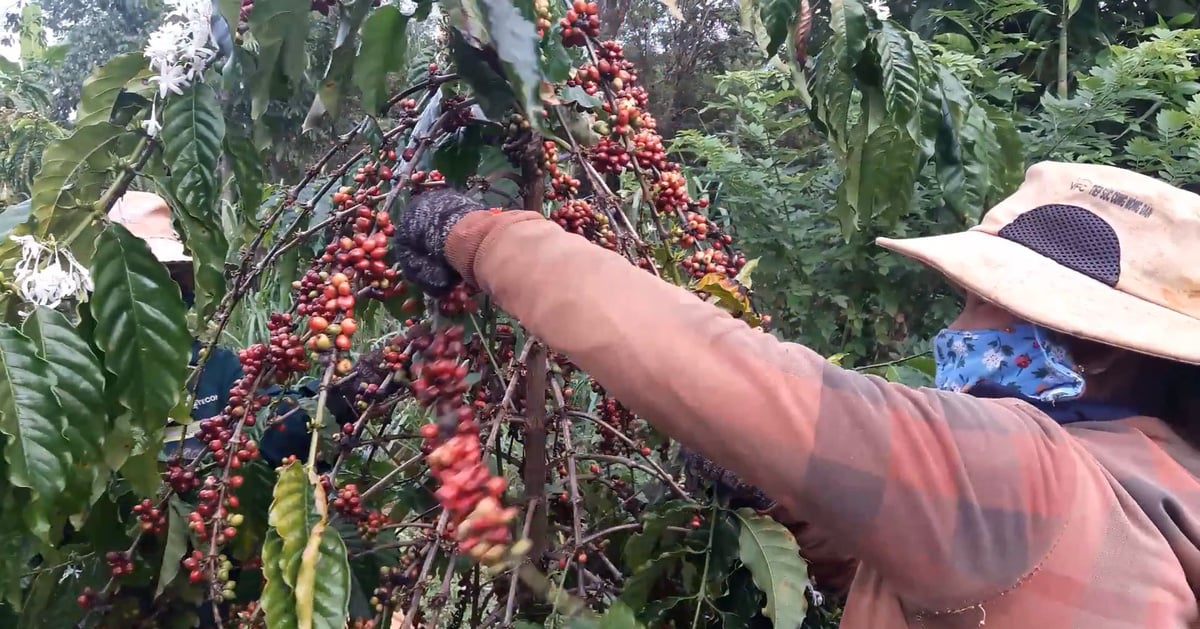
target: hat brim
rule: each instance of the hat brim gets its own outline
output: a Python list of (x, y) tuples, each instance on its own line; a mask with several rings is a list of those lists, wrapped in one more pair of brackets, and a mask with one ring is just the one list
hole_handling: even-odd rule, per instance
[(163, 264), (182, 263), (189, 263), (193, 260), (187, 253), (182, 243), (168, 238), (146, 238), (145, 240), (152, 254)]
[(1062, 333), (1149, 355), (1192, 364), (1200, 364), (1200, 320), (1130, 295), (1068, 268), (1017, 243), (979, 231), (968, 231), (945, 235), (907, 239), (878, 238), (877, 244), (928, 265), (965, 289), (1023, 319)]

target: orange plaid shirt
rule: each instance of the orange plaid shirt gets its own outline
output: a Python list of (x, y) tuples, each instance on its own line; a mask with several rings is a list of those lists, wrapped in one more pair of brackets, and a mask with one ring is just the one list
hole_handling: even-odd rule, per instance
[(625, 404), (668, 434), (734, 472), (822, 530), (835, 532), (838, 551), (862, 561), (851, 589), (842, 626), (846, 629), (989, 627), (993, 629), (1060, 628), (1100, 629), (1200, 627), (1196, 596), (1200, 575), (1200, 455), (1156, 418), (1060, 425), (1026, 403), (906, 387), (838, 368), (803, 346), (780, 342), (573, 234), (531, 212), (476, 212), (456, 224), (446, 247), (451, 263), (550, 346), (566, 354)]

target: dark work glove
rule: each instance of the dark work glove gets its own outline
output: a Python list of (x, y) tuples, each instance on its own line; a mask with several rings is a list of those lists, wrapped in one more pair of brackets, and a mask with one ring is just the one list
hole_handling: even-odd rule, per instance
[(479, 202), (454, 190), (444, 189), (422, 192), (414, 197), (399, 219), (394, 239), (395, 250), (403, 275), (433, 297), (443, 296), (463, 278), (450, 266), (445, 257), (445, 243), (452, 229), (459, 220), (471, 212), (485, 209)]

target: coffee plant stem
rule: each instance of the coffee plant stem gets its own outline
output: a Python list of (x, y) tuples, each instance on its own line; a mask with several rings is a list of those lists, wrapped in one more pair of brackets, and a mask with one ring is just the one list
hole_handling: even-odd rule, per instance
[(523, 478), (525, 499), (529, 502), (530, 517), (534, 522), (528, 538), (532, 541), (531, 555), (538, 563), (548, 543), (548, 522), (544, 507), (536, 498), (544, 494), (547, 472), (546, 387), (547, 374), (546, 351), (544, 344), (536, 343), (531, 351), (526, 376), (526, 422), (524, 426), (525, 444), (525, 462)]
[(714, 503), (710, 517), (710, 524), (703, 568), (700, 576), (697, 597), (696, 608), (691, 627), (694, 629), (698, 626), (703, 605), (707, 600), (707, 579), (712, 553), (712, 548), (718, 514), (716, 505)]
[(932, 353), (928, 351), (885, 362), (877, 363), (855, 368), (856, 371), (865, 371), (899, 365), (922, 357), (928, 356)]
[(424, 81), (419, 82), (409, 87), (390, 98), (385, 104), (382, 110), (382, 114), (386, 115), (394, 105), (413, 94), (426, 90), (432, 91), (439, 87), (444, 83), (457, 80), (460, 75), (453, 73), (449, 73), (431, 77)]
[(425, 455), (419, 453), (418, 454), (398, 465), (375, 483), (360, 495), (360, 501), (364, 502), (390, 484), (413, 464), (419, 462)]
[(324, 374), (320, 385), (315, 415), (309, 427), (312, 434), (310, 442), (307, 465), (311, 473), (315, 475), (315, 465), (320, 433), (323, 425), (325, 405), (327, 400), (329, 384), (332, 378), (336, 364), (332, 359)]
[[(574, 410), (566, 410), (567, 414), (572, 417), (577, 417), (589, 420), (620, 439), (636, 451), (637, 443), (619, 430), (606, 422), (591, 414)], [(668, 473), (652, 459), (646, 458), (646, 463), (653, 468), (654, 474), (666, 482), (679, 497), (690, 502), (695, 502), (682, 487), (678, 485), (669, 473)]]
[(358, 558), (370, 555), (383, 550), (406, 548), (423, 544), (426, 540), (406, 540), (404, 541), (392, 542), (375, 545), (370, 548), (357, 553), (349, 555), (354, 558)]
[(424, 594), (428, 575), (438, 551), (441, 539), (449, 520), (449, 511), (443, 511), (439, 519), (434, 535), (427, 548), (422, 568), (415, 582), (409, 607), (400, 626), (400, 629), (408, 629), (413, 627), (413, 621)]
[(580, 542), (584, 546), (592, 543), (607, 536), (618, 532), (632, 530), (640, 530), (643, 524), (639, 522), (633, 522), (613, 526), (590, 534), (583, 538)]
[[(366, 424), (366, 420), (370, 417), (374, 410), (379, 406), (377, 401), (372, 401), (360, 414), (355, 423), (351, 439), (357, 442), (360, 438)], [(349, 450), (343, 449), (339, 454), (328, 474), (330, 478), (336, 478), (339, 470), (346, 457)], [(380, 390), (386, 390), (392, 382), (395, 372), (389, 372), (379, 386)], [(381, 436), (379, 442), (386, 438)]]
[[(148, 136), (143, 136), (135, 147), (131, 164), (123, 168), (120, 175), (102, 195), (97, 203), (97, 215), (106, 216), (124, 194), (153, 154), (156, 142)], [(72, 239), (79, 234), (73, 234)]]
[[(507, 596), (504, 618), (505, 627), (511, 625), (515, 607), (516, 592), (520, 581), (516, 574), (511, 575)], [(540, 502), (542, 502), (540, 498), (533, 498), (527, 504), (526, 509), (525, 520), (523, 526), (523, 537), (529, 538), (535, 514)], [(540, 556), (536, 555), (532, 555), (532, 560), (536, 561), (540, 561)]]
[(394, 523), (381, 526), (379, 530), (392, 530), (412, 528), (425, 529), (433, 529), (435, 525), (433, 523), (423, 522), (402, 522), (400, 523)]
[[(456, 573), (454, 570), (446, 570), (441, 586), (435, 595), (431, 607), (437, 608), (437, 617), (434, 621), (440, 621), (442, 612), (449, 597), (451, 582)], [(447, 559), (447, 565), (453, 566), (460, 553), (454, 550)], [(437, 628), (437, 622), (433, 622), (432, 627)]]
[[(569, 493), (572, 511), (572, 524), (574, 544), (574, 553), (582, 552), (582, 541), (581, 519), (579, 510), (580, 496), (578, 484), (575, 449), (571, 437), (571, 421), (565, 417), (559, 424), (563, 447), (566, 452), (567, 461)], [(582, 562), (577, 562), (579, 595), (584, 597), (583, 572)], [(561, 393), (555, 381), (554, 386), (557, 402), (561, 409), (562, 401)]]

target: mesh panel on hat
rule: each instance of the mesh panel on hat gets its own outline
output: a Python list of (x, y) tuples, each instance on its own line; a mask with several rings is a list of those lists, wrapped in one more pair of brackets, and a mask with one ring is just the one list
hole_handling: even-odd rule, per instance
[(1000, 230), (998, 236), (1022, 245), (1064, 266), (1110, 286), (1116, 286), (1120, 273), (1120, 243), (1115, 231), (1104, 219), (1077, 205), (1051, 204), (1035, 208), (1021, 215)]

